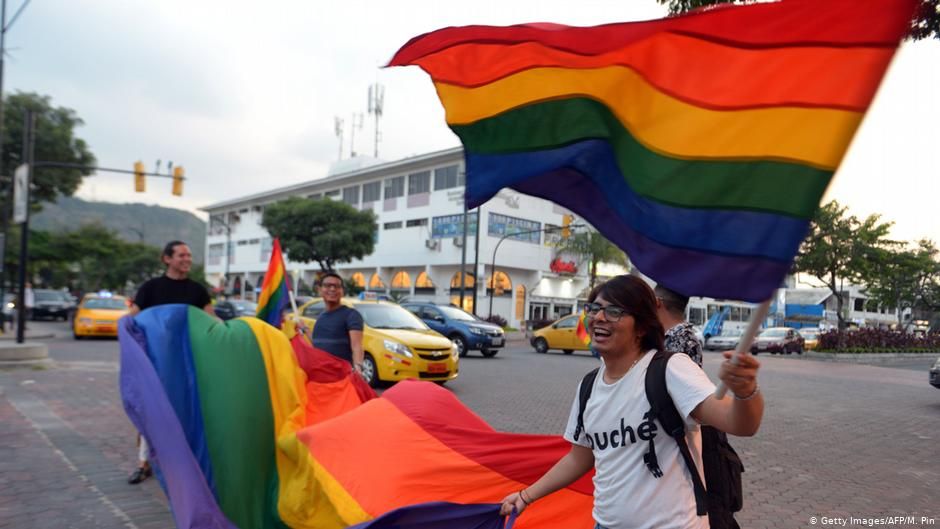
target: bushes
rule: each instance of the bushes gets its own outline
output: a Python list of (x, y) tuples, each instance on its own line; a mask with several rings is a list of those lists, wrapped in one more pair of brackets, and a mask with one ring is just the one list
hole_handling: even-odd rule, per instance
[(933, 352), (940, 351), (940, 334), (934, 333), (927, 335), (915, 335), (899, 331), (873, 328), (863, 328), (854, 330), (841, 332), (836, 330), (828, 331), (819, 335), (819, 344), (816, 350), (834, 352), (859, 353), (892, 352)]
[(554, 320), (546, 319), (535, 319), (527, 321), (527, 329), (530, 331), (534, 331), (546, 327), (554, 322)]
[(503, 328), (508, 326), (507, 320), (499, 315), (493, 314), (484, 319), (484, 321), (495, 324)]

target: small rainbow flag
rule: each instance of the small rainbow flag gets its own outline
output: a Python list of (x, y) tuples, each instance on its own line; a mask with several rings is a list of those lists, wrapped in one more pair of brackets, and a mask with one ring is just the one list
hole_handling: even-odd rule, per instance
[(920, 2), (916, 0), (787, 0), (709, 9), (658, 20), (580, 28), (546, 23), (504, 27), (482, 26), (450, 27), (413, 38), (391, 59), (389, 66), (417, 65), (430, 75), (446, 113), (446, 122), (460, 138), (465, 149), (467, 206), (474, 209), (506, 187), (556, 202), (581, 216), (627, 253), (640, 270), (664, 286), (684, 294), (762, 302), (781, 284), (805, 235), (822, 196), (843, 157)]
[(273, 246), (268, 268), (266, 272), (258, 302), (256, 317), (265, 321), (275, 327), (280, 328), (284, 311), (290, 303), (290, 287), (278, 237), (273, 240)]
[(590, 345), (591, 341), (588, 329), (588, 316), (586, 311), (582, 311), (581, 317), (579, 319), (578, 324), (576, 330), (576, 335), (581, 342), (586, 345)]

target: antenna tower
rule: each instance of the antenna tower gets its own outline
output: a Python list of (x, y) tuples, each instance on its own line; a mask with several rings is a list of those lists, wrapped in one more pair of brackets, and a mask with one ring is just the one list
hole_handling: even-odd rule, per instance
[(338, 160), (342, 160), (343, 145), (344, 123), (344, 119), (337, 116), (334, 119), (335, 134), (339, 141), (339, 145)]
[(384, 103), (384, 86), (377, 82), (369, 86), (368, 93), (368, 113), (374, 115), (375, 123), (374, 157), (378, 159), (378, 145), (381, 138), (379, 123), (381, 117), (383, 113)]
[(355, 157), (356, 155), (354, 139), (355, 139), (355, 130), (357, 129), (361, 130), (363, 126), (363, 113), (353, 113), (352, 116), (350, 130), (350, 141), (351, 157)]

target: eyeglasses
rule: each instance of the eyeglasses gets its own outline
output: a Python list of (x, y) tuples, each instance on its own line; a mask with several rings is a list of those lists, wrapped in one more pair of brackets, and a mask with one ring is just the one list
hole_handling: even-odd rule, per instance
[(344, 287), (340, 284), (336, 283), (325, 283), (321, 284), (321, 289), (340, 289)]
[(597, 303), (589, 303), (584, 306), (584, 310), (587, 315), (594, 318), (602, 309), (607, 320), (611, 322), (618, 322), (623, 316), (629, 314), (626, 309), (614, 305), (602, 306)]

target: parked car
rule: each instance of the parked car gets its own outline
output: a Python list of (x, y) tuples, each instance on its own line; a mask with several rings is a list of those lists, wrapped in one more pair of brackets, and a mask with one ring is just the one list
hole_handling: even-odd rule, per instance
[[(356, 309), (362, 315), (365, 325), (363, 332), (363, 345), (365, 352), (362, 372), (370, 385), (377, 386), (384, 382), (393, 382), (406, 379), (430, 380), (442, 384), (457, 377), (459, 369), (459, 355), (455, 345), (447, 338), (431, 329), (412, 313), (396, 304), (384, 301), (361, 300), (343, 297), (341, 303)], [(316, 298), (299, 308), (304, 325), (313, 330), (317, 317), (326, 309), (322, 299)], [(282, 325), (282, 329), (289, 339), (296, 335), (295, 322), (288, 317)]]
[(799, 333), (804, 339), (804, 348), (807, 350), (811, 350), (815, 349), (818, 345), (818, 337), (820, 333), (820, 329), (815, 327), (808, 327), (799, 329)]
[(560, 349), (565, 354), (571, 354), (576, 350), (589, 350), (589, 345), (584, 343), (577, 335), (576, 331), (581, 314), (573, 314), (561, 318), (550, 325), (535, 331), (529, 341), (538, 353), (545, 353), (551, 349)]
[(736, 329), (726, 329), (721, 335), (711, 336), (705, 341), (705, 350), (718, 350), (722, 351), (734, 349), (738, 346), (742, 332)]
[(61, 319), (64, 321), (68, 320), (73, 307), (70, 299), (66, 298), (60, 290), (38, 289), (34, 291), (34, 305), (32, 309), (32, 319), (37, 320), (42, 318)]
[(929, 372), (929, 379), (931, 384), (935, 387), (940, 388), (940, 357), (935, 361)]
[(805, 340), (795, 329), (784, 327), (770, 327), (762, 330), (755, 339), (751, 349), (751, 353), (756, 355), (761, 352), (769, 352), (773, 354), (789, 354), (795, 352), (802, 355)]
[(107, 336), (116, 337), (118, 332), (118, 320), (129, 312), (130, 304), (129, 300), (122, 296), (103, 294), (89, 294), (84, 297), (78, 308), (72, 323), (73, 335), (76, 340), (91, 336)]
[(257, 304), (253, 302), (245, 300), (226, 300), (217, 302), (214, 306), (214, 312), (221, 320), (228, 320), (245, 316), (256, 316)]
[(503, 329), (497, 325), (482, 320), (474, 315), (452, 306), (441, 306), (428, 302), (407, 302), (400, 305), (423, 320), (430, 328), (447, 337), (454, 343), (460, 356), (465, 356), (472, 350), (480, 350), (482, 355), (487, 358), (495, 356), (505, 344), (505, 337)]

